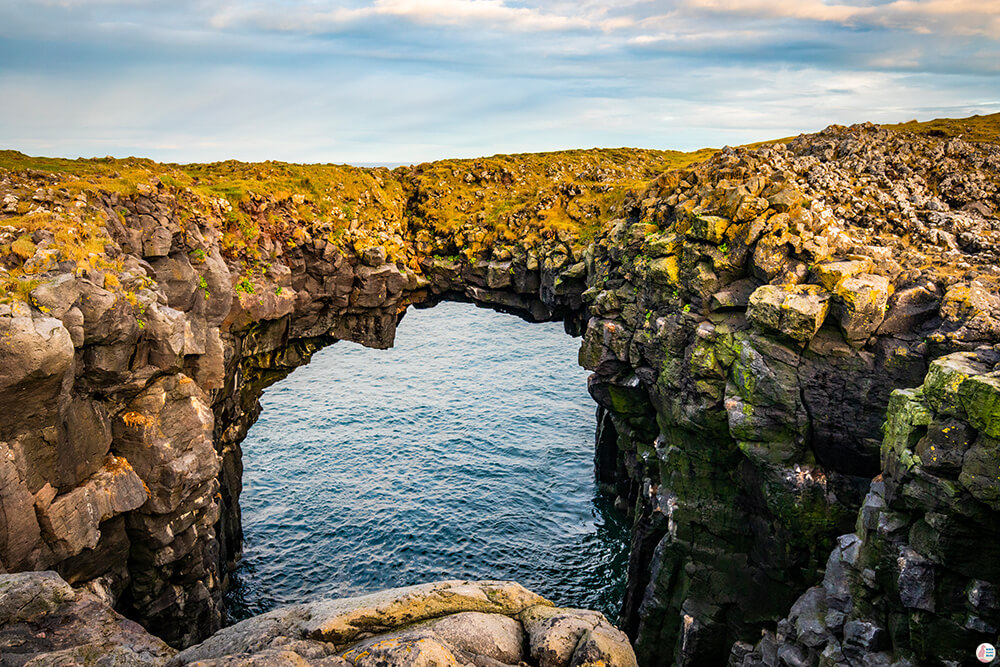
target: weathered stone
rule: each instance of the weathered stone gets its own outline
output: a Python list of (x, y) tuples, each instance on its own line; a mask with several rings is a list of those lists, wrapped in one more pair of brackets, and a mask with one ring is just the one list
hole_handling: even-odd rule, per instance
[(851, 658), (857, 659), (867, 654), (874, 653), (882, 648), (885, 637), (885, 631), (871, 622), (854, 620), (845, 624), (843, 648), (845, 655)]
[(66, 434), (66, 444), (59, 448), (58, 474), (50, 481), (58, 487), (72, 487), (101, 468), (112, 441), (111, 426), (106, 410), (100, 402), (78, 398), (70, 402), (64, 415)]
[(808, 647), (818, 647), (829, 637), (829, 631), (826, 625), (827, 608), (826, 593), (824, 587), (813, 587), (795, 602), (790, 611), (789, 620), (794, 624), (797, 640)]
[(650, 280), (658, 284), (675, 286), (680, 284), (680, 269), (679, 258), (673, 255), (654, 258), (648, 262), (647, 273)]
[(512, 285), (514, 270), (511, 262), (490, 262), (487, 266), (486, 286), (492, 289), (501, 289)]
[(959, 395), (960, 386), (971, 376), (986, 372), (991, 369), (974, 353), (968, 352), (958, 352), (934, 360), (930, 364), (923, 387), (923, 392), (929, 406), (936, 412), (949, 416), (963, 416), (964, 410)]
[(568, 667), (637, 667), (636, 658), (626, 635), (605, 621), (599, 621), (595, 627), (585, 630), (574, 651)]
[(500, 614), (487, 614), (479, 612), (463, 612), (447, 616), (426, 626), (449, 646), (462, 652), (492, 659), (502, 663), (517, 664), (525, 658), (523, 648), (526, 642), (526, 636), (520, 623), (511, 617)]
[(144, 234), (142, 244), (143, 256), (149, 258), (157, 258), (167, 256), (170, 252), (172, 244), (172, 234), (171, 230), (165, 227), (154, 227)]
[(114, 450), (125, 457), (149, 489), (149, 499), (145, 508), (152, 512), (161, 513), (173, 511), (192, 490), (218, 474), (220, 462), (212, 444), (213, 415), (206, 403), (204, 395), (193, 380), (182, 374), (158, 379), (131, 402), (126, 410), (117, 417), (114, 423)]
[(400, 625), (443, 615), (467, 611), (513, 615), (530, 606), (548, 603), (544, 599), (528, 591), (517, 584), (508, 582), (476, 582), (448, 581), (396, 589), (359, 597), (313, 603), (309, 608), (311, 617), (303, 628), (310, 638), (339, 643), (349, 641), (362, 632), (390, 629)]
[(43, 313), (55, 318), (62, 320), (80, 296), (80, 289), (76, 277), (70, 274), (61, 274), (50, 280), (45, 281), (31, 292), (31, 298)]
[(891, 291), (891, 285), (886, 277), (872, 274), (861, 274), (841, 279), (834, 288), (836, 303), (835, 309), (838, 322), (848, 342), (857, 345), (863, 344), (878, 327), (882, 323)]
[(1000, 371), (970, 377), (961, 384), (958, 389), (959, 399), (971, 425), (992, 438), (1000, 438)]
[(53, 404), (61, 391), (64, 376), (73, 369), (74, 351), (69, 333), (58, 319), (47, 317), (35, 317), (22, 303), (0, 307), (0, 398), (7, 411), (0, 425), (0, 437), (12, 437), (16, 427), (40, 418), (45, 422), (51, 420)]
[(897, 292), (890, 301), (887, 313), (882, 323), (876, 332), (880, 334), (911, 334), (920, 330), (922, 326), (936, 316), (938, 312), (939, 297), (922, 287), (917, 286)]
[(959, 480), (972, 496), (996, 510), (1000, 510), (1000, 441), (982, 434), (964, 455)]
[(57, 561), (75, 555), (86, 549), (94, 549), (100, 537), (99, 524), (119, 514), (141, 507), (148, 497), (142, 481), (124, 459), (109, 456), (100, 470), (78, 487), (39, 508), (38, 514), (46, 539), (55, 552)]
[(366, 247), (361, 253), (361, 259), (368, 267), (377, 267), (385, 264), (387, 255), (385, 248), (380, 245)]
[(6, 570), (18, 569), (25, 566), (40, 537), (40, 531), (34, 508), (34, 498), (20, 477), (13, 460), (13, 454), (5, 443), (0, 442), (0, 506), (3, 510), (0, 514), (0, 566)]
[(89, 594), (74, 590), (53, 572), (0, 574), (0, 656), (6, 665), (22, 665), (26, 663), (38, 667), (45, 665), (107, 664), (151, 667), (165, 664), (175, 651), (131, 621), (125, 619)]
[(903, 546), (897, 560), (897, 566), (899, 573), (897, 578), (900, 600), (905, 607), (931, 612), (935, 612), (935, 603), (934, 596), (935, 586), (934, 565), (911, 548)]
[(710, 307), (714, 310), (718, 310), (728, 308), (747, 308), (751, 296), (759, 286), (759, 283), (751, 279), (742, 279), (730, 284), (721, 290), (711, 295)]
[(777, 331), (797, 341), (807, 341), (816, 334), (824, 322), (829, 306), (829, 295), (812, 285), (765, 285), (756, 289), (750, 296), (747, 314), (748, 319), (763, 330)]
[(716, 216), (706, 215), (698, 215), (691, 218), (687, 232), (688, 236), (694, 238), (707, 241), (714, 244), (719, 244), (724, 242), (726, 238), (726, 231), (733, 222), (729, 219)]
[[(519, 617), (529, 637), (529, 650), (531, 658), (538, 662), (539, 667), (561, 667), (570, 663), (585, 634), (607, 622), (600, 613), (573, 609), (564, 609), (547, 606), (531, 606), (523, 611)], [(595, 642), (602, 641), (596, 638)]]
[(971, 443), (975, 438), (974, 430), (965, 422), (955, 419), (950, 419), (942, 422), (938, 422), (928, 425), (927, 434), (915, 445), (915, 452), (920, 458), (923, 466), (930, 472), (956, 475), (960, 472), (965, 454)]

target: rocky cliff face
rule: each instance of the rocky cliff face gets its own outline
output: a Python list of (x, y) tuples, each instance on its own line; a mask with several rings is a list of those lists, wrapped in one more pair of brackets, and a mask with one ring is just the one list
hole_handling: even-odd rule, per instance
[(809, 589), (793, 605), (789, 616), (755, 646), (736, 644), (730, 665), (809, 664), (850, 665), (970, 664), (973, 648), (983, 642), (995, 643), (1000, 617), (997, 583), (1000, 528), (995, 515), (1000, 506), (1000, 457), (996, 439), (1000, 432), (997, 412), (1000, 384), (1000, 353), (990, 347), (971, 352), (957, 352), (934, 360), (921, 387), (895, 390), (891, 395), (881, 455), (883, 471), (873, 482), (858, 515), (855, 532), (840, 537), (828, 561), (822, 584)]
[[(638, 197), (623, 192), (662, 162), (645, 155), (602, 155), (585, 166), (577, 154), (541, 164), (510, 162), (398, 170), (311, 172), (293, 184), (309, 193), (264, 191), (233, 197), (206, 166), (155, 176), (147, 164), (65, 164), (61, 175), (25, 168), (2, 172), (4, 286), (10, 296), (0, 307), (0, 397), (8, 410), (0, 426), (0, 565), (9, 572), (53, 568), (78, 588), (87, 589), (176, 646), (190, 645), (220, 627), (227, 570), (240, 552), (240, 442), (259, 412), (260, 391), (336, 339), (388, 347), (405, 308), (460, 297), (536, 320), (564, 319), (570, 332), (585, 334), (580, 354), (599, 408), (597, 472), (635, 518), (624, 622), (643, 665), (719, 665), (734, 656), (773, 663), (769, 645), (818, 657), (828, 644), (802, 644), (779, 623), (804, 591), (837, 573), (829, 554), (871, 503), (873, 476), (889, 489), (890, 462), (878, 453), (893, 389), (921, 386), (933, 359), (999, 342), (997, 283), (1000, 150), (997, 145), (899, 134), (859, 125), (801, 137), (786, 145), (725, 151), (692, 168), (663, 173)], [(961, 531), (996, 531), (995, 481), (978, 478), (976, 491), (944, 475), (958, 505), (901, 506), (926, 533), (950, 530), (948, 521), (961, 514)], [(902, 622), (919, 625), (927, 609), (887, 602), (857, 619), (883, 629), (881, 649), (894, 656), (923, 655), (897, 631)], [(876, 560), (908, 544), (921, 559), (991, 591), (998, 577), (957, 568), (916, 537), (879, 543)], [(959, 583), (934, 593), (968, 637), (996, 638), (996, 619), (989, 602), (976, 602), (976, 621), (958, 620)], [(981, 425), (966, 420), (967, 457), (984, 470), (996, 463), (996, 448), (970, 434)], [(887, 591), (889, 570), (873, 570), (868, 601)], [(289, 177), (280, 165), (263, 165), (259, 184)], [(996, 413), (990, 382), (979, 382), (983, 403)], [(976, 374), (989, 377), (987, 353), (979, 350)], [(242, 184), (255, 177), (246, 165), (229, 177)], [(848, 645), (835, 617), (826, 634)], [(762, 628), (778, 632), (755, 649)]]
[[(614, 485), (636, 517), (624, 621), (643, 664), (724, 664), (734, 640), (753, 638), (822, 573), (836, 536), (851, 531), (872, 479), (890, 464), (878, 456), (892, 390), (921, 385), (930, 361), (950, 351), (975, 349), (997, 343), (997, 210), (998, 147), (913, 139), (870, 127), (838, 128), (755, 151), (726, 151), (694, 169), (665, 174), (634, 202), (630, 215), (597, 240), (589, 265), (586, 298), (591, 314), (580, 355), (581, 363), (594, 371), (590, 391), (604, 410), (598, 442), (601, 477)], [(994, 530), (995, 512), (971, 500), (984, 536)], [(986, 622), (972, 635), (995, 640), (997, 624)], [(904, 656), (911, 646), (900, 640), (890, 646)]]

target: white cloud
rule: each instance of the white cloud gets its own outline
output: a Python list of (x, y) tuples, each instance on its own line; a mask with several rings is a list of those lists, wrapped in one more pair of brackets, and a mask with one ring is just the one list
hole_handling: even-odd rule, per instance
[(744, 16), (756, 18), (785, 19), (825, 22), (851, 26), (864, 25), (906, 30), (924, 34), (947, 32), (955, 34), (980, 35), (1000, 40), (1000, 3), (996, 0), (900, 0), (878, 5), (827, 4), (821, 0), (685, 0), (685, 6), (690, 9), (725, 16)]
[(602, 21), (586, 17), (547, 12), (537, 8), (509, 6), (504, 0), (375, 0), (371, 5), (351, 8), (331, 6), (329, 2), (321, 3), (312, 2), (290, 7), (234, 6), (227, 7), (212, 18), (212, 26), (227, 29), (247, 22), (260, 28), (290, 31), (319, 32), (336, 29), (373, 17), (397, 17), (419, 24), (448, 26), (472, 24), (532, 32), (598, 28), (607, 29), (628, 26), (631, 22), (627, 17)]

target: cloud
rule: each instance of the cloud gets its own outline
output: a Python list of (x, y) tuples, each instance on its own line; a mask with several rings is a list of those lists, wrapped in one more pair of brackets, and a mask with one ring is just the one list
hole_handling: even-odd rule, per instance
[(1000, 26), (995, 26), (1000, 3), (969, 0), (511, 0), (139, 0), (0, 0), (0, 146), (60, 155), (142, 154), (173, 161), (270, 158), (298, 161), (395, 162), (600, 145), (692, 148), (765, 139), (860, 120), (888, 121), (1000, 111)]
[[(270, 6), (231, 6), (219, 12), (212, 18), (211, 23), (215, 28), (231, 28), (249, 24), (259, 28), (287, 31), (321, 32), (340, 29), (369, 18), (390, 17), (404, 19), (419, 24), (453, 26), (472, 24), (532, 32), (559, 31), (600, 27), (599, 23), (585, 17), (546, 12), (537, 8), (511, 6), (502, 0), (375, 0), (371, 5), (356, 7), (340, 7), (328, 2), (301, 4), (297, 6), (277, 8)], [(603, 23), (604, 28), (622, 27), (629, 24), (629, 19), (619, 18)]]
[(744, 17), (826, 22), (849, 26), (876, 26), (928, 34), (940, 31), (962, 35), (980, 35), (1000, 40), (1000, 4), (994, 0), (895, 0), (889, 3), (873, 5), (828, 4), (820, 0), (685, 0), (684, 5), (690, 9), (729, 17), (740, 16)]

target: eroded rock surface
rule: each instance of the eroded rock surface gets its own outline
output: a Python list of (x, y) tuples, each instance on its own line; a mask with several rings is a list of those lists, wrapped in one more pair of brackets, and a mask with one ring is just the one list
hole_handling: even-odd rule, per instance
[[(594, 611), (551, 608), (551, 603), (512, 582), (447, 581), (384, 591), (363, 597), (321, 601), (282, 608), (223, 629), (204, 642), (179, 653), (87, 593), (76, 591), (52, 572), (0, 575), (0, 663), (3, 667), (89, 665), (112, 665), (132, 667), (233, 666), (281, 667), (294, 664), (325, 667), (635, 667), (636, 661), (627, 637)], [(559, 628), (521, 619), (553, 618), (545, 609), (557, 614)], [(536, 650), (536, 646), (558, 647), (558, 653)]]
[(3, 667), (75, 665), (118, 665), (130, 667), (144, 665), (162, 665), (177, 652), (132, 621), (125, 619), (93, 595), (73, 588), (52, 571), (0, 575), (0, 663)]
[(1000, 626), (1000, 603), (996, 583), (1000, 568), (1000, 524), (995, 513), (1000, 507), (1000, 449), (991, 429), (1000, 397), (1000, 351), (984, 348), (972, 353), (960, 352), (934, 360), (923, 386), (894, 391), (890, 399), (885, 438), (881, 450), (883, 472), (872, 484), (859, 513), (855, 532), (840, 537), (830, 556), (821, 585), (809, 589), (791, 608), (791, 614), (754, 647), (738, 644), (728, 664), (751, 667), (775, 664), (770, 656), (795, 656), (791, 664), (845, 666), (858, 664), (906, 666), (972, 664), (973, 648), (984, 642), (996, 645)]
[[(984, 412), (976, 427), (992, 424), (992, 381), (980, 362), (942, 355), (998, 344), (1000, 221), (990, 211), (997, 211), (1000, 151), (995, 145), (916, 139), (867, 126), (837, 127), (758, 150), (725, 150), (704, 164), (664, 175), (632, 201), (630, 213), (598, 237), (589, 260), (586, 299), (591, 316), (580, 353), (581, 363), (592, 370), (590, 391), (601, 407), (597, 457), (601, 479), (611, 481), (635, 518), (624, 620), (642, 665), (718, 665), (727, 662), (733, 642), (756, 643), (762, 629), (784, 617), (800, 595), (823, 578), (837, 536), (852, 531), (873, 477), (890, 474), (879, 452), (892, 391), (928, 383), (951, 397), (955, 375), (934, 370), (942, 364), (962, 366), (957, 372), (984, 378), (962, 384), (966, 398)], [(983, 499), (991, 497), (982, 475), (988, 445), (939, 460), (956, 474), (968, 456)], [(814, 664), (818, 656), (799, 646), (762, 658), (764, 664)], [(931, 531), (948, 530), (960, 506), (939, 507)], [(876, 650), (858, 625), (856, 655)], [(889, 596), (895, 581), (884, 578), (871, 585)], [(950, 595), (960, 607), (964, 598), (958, 582)], [(985, 503), (981, 521), (1000, 519)], [(920, 581), (927, 566), (915, 565), (908, 570)], [(954, 497), (951, 486), (933, 492)], [(922, 612), (900, 612), (912, 621)]]

